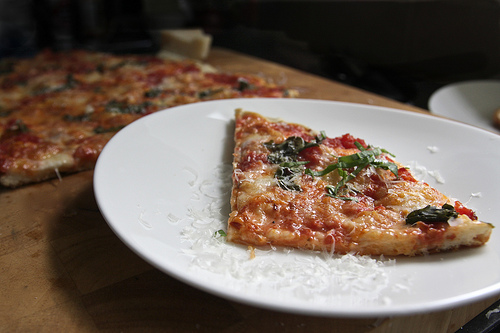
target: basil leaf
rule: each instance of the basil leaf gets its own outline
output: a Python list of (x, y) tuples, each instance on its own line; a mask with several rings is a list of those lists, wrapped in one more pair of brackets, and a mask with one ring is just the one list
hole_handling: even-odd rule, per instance
[(346, 183), (355, 178), (365, 167), (369, 165), (369, 163), (365, 163), (365, 164), (358, 165), (358, 166), (354, 171), (350, 173), (347, 171), (341, 168), (338, 169), (338, 172), (341, 177), (341, 180), (337, 183), (335, 187), (331, 187), (331, 186), (327, 188), (327, 195), (332, 197), (339, 198), (338, 194), (340, 189), (346, 185)]
[(161, 95), (162, 91), (161, 89), (157, 88), (152, 88), (144, 93), (144, 96), (147, 98), (155, 98)]
[(302, 137), (294, 136), (288, 137), (284, 142), (277, 144), (272, 141), (264, 143), (264, 146), (271, 152), (267, 157), (269, 162), (273, 164), (279, 164), (279, 167), (274, 176), (277, 180), (279, 186), (283, 189), (291, 191), (302, 191), (302, 190), (299, 184), (295, 183), (296, 177), (304, 173), (304, 165), (310, 162), (308, 161), (297, 161), (298, 155), (301, 151), (307, 148), (319, 145), (320, 142), (326, 138), (325, 132), (321, 132), (312, 142), (306, 142)]
[(459, 214), (455, 211), (454, 207), (448, 204), (444, 204), (441, 209), (430, 205), (420, 209), (413, 211), (407, 215), (406, 220), (406, 224), (412, 225), (418, 222), (431, 223), (445, 222), (447, 223), (450, 218), (456, 218)]
[(268, 162), (275, 164), (279, 164), (285, 162), (292, 162), (296, 160), (297, 156), (302, 149), (305, 145), (305, 141), (300, 137), (293, 136), (288, 138), (280, 144), (276, 144), (273, 142), (264, 143), (265, 147), (269, 149), (271, 152), (268, 156)]
[(219, 230), (217, 230), (214, 234), (214, 236), (219, 237), (219, 236), (222, 237), (226, 237), (227, 235), (225, 231), (221, 229)]
[(277, 144), (272, 141), (263, 144), (271, 152), (268, 156), (268, 161), (274, 164), (278, 164), (286, 162), (292, 162), (296, 161), (299, 153), (303, 150), (307, 148), (319, 145), (326, 137), (325, 133), (321, 132), (314, 140), (310, 142), (306, 142), (303, 138), (295, 136), (288, 137), (283, 143)]
[[(366, 149), (357, 140), (354, 145), (361, 151), (350, 155), (338, 157), (337, 162), (328, 166), (324, 169), (320, 171), (314, 171), (307, 168), (304, 173), (314, 177), (321, 177), (336, 170), (342, 179), (334, 186), (327, 186), (327, 195), (336, 198), (344, 199), (347, 197), (340, 197), (339, 194), (340, 189), (346, 185), (346, 183), (353, 179), (365, 168), (370, 165), (374, 167), (380, 168), (391, 171), (395, 176), (399, 178), (398, 171), (398, 166), (394, 163), (385, 160), (381, 160), (377, 158), (380, 155), (386, 153), (392, 155), (385, 150), (378, 147)], [(349, 169), (355, 169), (350, 172), (346, 171)]]
[(301, 187), (295, 182), (295, 178), (303, 173), (304, 169), (304, 165), (308, 163), (308, 161), (302, 161), (298, 162), (288, 162), (280, 164), (280, 165), (274, 176), (277, 180), (279, 186), (283, 189), (291, 191), (302, 191)]
[(124, 102), (119, 102), (115, 100), (111, 100), (111, 101), (107, 103), (105, 107), (106, 111), (110, 113), (133, 114), (143, 114), (147, 112), (146, 108), (154, 104), (150, 103), (152, 102), (147, 101), (137, 104), (128, 104)]
[(356, 201), (357, 203), (358, 199), (356, 197), (342, 196), (338, 194), (339, 190), (336, 186), (328, 185), (325, 187), (326, 191), (326, 195), (334, 198), (339, 199), (346, 201)]
[(244, 78), (238, 78), (237, 83), (236, 91), (237, 90), (241, 92), (245, 90), (255, 89), (254, 88), (254, 86), (250, 84), (248, 80)]
[(113, 132), (117, 132), (125, 127), (123, 124), (122, 126), (118, 126), (107, 128), (101, 127), (103, 126), (99, 126), (93, 129), (94, 133), (99, 134), (109, 133)]
[(70, 122), (83, 122), (88, 121), (91, 119), (91, 115), (86, 113), (82, 114), (76, 115), (66, 114), (63, 116), (63, 120)]
[(221, 88), (217, 89), (209, 89), (201, 91), (200, 91), (196, 94), (199, 96), (197, 97), (202, 99), (211, 97), (224, 90)]
[(50, 86), (43, 86), (33, 91), (32, 95), (36, 96), (48, 93), (56, 93), (61, 92), (75, 88), (80, 83), (74, 78), (73, 74), (68, 74), (66, 77), (66, 81), (62, 85), (54, 87)]
[(28, 133), (30, 132), (30, 130), (28, 126), (20, 119), (16, 119), (14, 123), (9, 127), (7, 128), (5, 132), (9, 132), (15, 135), (19, 134)]
[(376, 160), (371, 163), (371, 165), (372, 165), (378, 168), (379, 168), (391, 171), (398, 179), (399, 177), (399, 175), (398, 170), (399, 170), (398, 166), (394, 163), (388, 161), (382, 160)]

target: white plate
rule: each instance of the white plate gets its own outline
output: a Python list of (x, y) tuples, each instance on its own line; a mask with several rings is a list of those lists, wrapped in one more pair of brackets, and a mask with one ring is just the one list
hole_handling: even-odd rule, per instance
[(492, 120), (495, 110), (500, 109), (500, 81), (492, 80), (482, 80), (480, 81), (471, 81), (461, 82), (444, 86), (433, 93), (429, 100), (429, 108), (431, 112), (449, 118), (460, 121), (492, 131), (500, 134), (500, 130), (493, 125)]
[(257, 251), (255, 259), (250, 260), (248, 250), (212, 236), (217, 230), (224, 228), (229, 209), (230, 165), (233, 146), (233, 118), (236, 107), (304, 124), (333, 136), (348, 133), (363, 138), (370, 144), (388, 149), (403, 163), (415, 166), (424, 166), (430, 171), (439, 170), (441, 177), (426, 177), (427, 182), (474, 208), (482, 220), (497, 223), (500, 176), (497, 165), (500, 158), (500, 136), (471, 126), (428, 115), (371, 106), (324, 101), (293, 99), (234, 99), (193, 104), (173, 108), (144, 117), (123, 129), (107, 144), (96, 165), (94, 183), (96, 199), (104, 217), (121, 240), (143, 258), (164, 272), (188, 284), (225, 298), (257, 306), (297, 313), (327, 316), (389, 316), (439, 310), (460, 305), (500, 292), (500, 243), (498, 230), (494, 230), (491, 240), (485, 247), (429, 256), (389, 260), (348, 256), (328, 258), (324, 255), (285, 250)]

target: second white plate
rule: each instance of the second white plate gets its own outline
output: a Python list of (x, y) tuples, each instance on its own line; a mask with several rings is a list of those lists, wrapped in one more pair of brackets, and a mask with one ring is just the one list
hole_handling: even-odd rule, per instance
[(500, 108), (500, 81), (492, 80), (482, 80), (478, 81), (469, 81), (456, 83), (445, 86), (439, 89), (433, 94), (429, 100), (429, 109), (434, 113), (452, 119), (456, 120), (498, 133), (500, 133), (500, 130), (494, 126), (492, 121), (494, 112)]

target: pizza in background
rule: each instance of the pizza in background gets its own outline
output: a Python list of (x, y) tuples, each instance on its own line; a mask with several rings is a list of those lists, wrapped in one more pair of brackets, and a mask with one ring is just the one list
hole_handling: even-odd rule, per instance
[(0, 185), (14, 187), (61, 176), (61, 174), (91, 169), (104, 146), (115, 133), (138, 118), (174, 106), (215, 99), (257, 97), (293, 97), (296, 93), (256, 75), (219, 72), (206, 64), (186, 58), (180, 58), (175, 60), (145, 55), (117, 55), (79, 50), (57, 53), (47, 50), (30, 59), (3, 59), (0, 64)]

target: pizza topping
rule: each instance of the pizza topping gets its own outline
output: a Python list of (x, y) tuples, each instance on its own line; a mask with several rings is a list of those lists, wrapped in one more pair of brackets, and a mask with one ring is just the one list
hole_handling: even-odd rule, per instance
[(417, 179), (415, 179), (408, 168), (404, 167), (402, 167), (398, 169), (398, 174), (400, 178), (406, 181), (415, 182), (417, 182)]
[(357, 138), (348, 133), (338, 137), (325, 139), (324, 144), (332, 148), (343, 148), (348, 149), (353, 148), (357, 148), (356, 143), (357, 142), (363, 146), (364, 148), (368, 148), (368, 146), (363, 139)]
[(144, 94), (144, 96), (148, 98), (154, 98), (158, 97), (162, 94), (162, 90), (158, 88), (153, 88), (149, 90), (147, 90)]
[(450, 219), (456, 218), (459, 215), (454, 208), (454, 207), (449, 204), (444, 204), (441, 209), (434, 206), (428, 205), (424, 208), (413, 211), (407, 215), (406, 220), (406, 224), (414, 225), (418, 222), (431, 223), (439, 223), (446, 222)]
[(320, 142), (326, 138), (326, 134), (322, 133), (310, 142), (306, 142), (302, 137), (296, 136), (288, 137), (284, 142), (277, 144), (272, 141), (264, 143), (264, 146), (272, 152), (267, 157), (267, 161), (273, 164), (280, 164), (274, 176), (277, 180), (279, 186), (285, 190), (294, 191), (301, 191), (301, 186), (297, 184), (296, 179), (303, 174), (305, 169), (304, 166), (310, 162), (308, 161), (297, 161), (299, 153), (305, 149), (318, 146)]
[(281, 163), (278, 169), (275, 174), (275, 178), (276, 178), (280, 187), (286, 190), (293, 191), (302, 191), (301, 187), (297, 184), (296, 179), (303, 174), (305, 169), (304, 165), (308, 163), (306, 160), (301, 162), (289, 162)]
[(247, 79), (243, 78), (238, 78), (237, 83), (237, 88), (235, 88), (239, 91), (243, 91), (249, 89), (255, 89), (255, 86), (250, 83)]
[[(360, 151), (350, 155), (338, 157), (336, 163), (330, 165), (322, 171), (314, 171), (308, 168), (303, 167), (311, 161), (297, 161), (299, 154), (308, 148), (316, 147), (326, 139), (326, 134), (323, 132), (313, 140), (307, 143), (301, 136), (292, 136), (287, 138), (284, 142), (277, 144), (272, 141), (264, 143), (264, 146), (271, 151), (267, 158), (270, 163), (279, 165), (274, 177), (278, 180), (278, 185), (285, 190), (296, 191), (301, 191), (300, 185), (297, 183), (296, 179), (303, 174), (319, 177), (324, 176), (331, 172), (336, 170), (341, 179), (334, 186), (330, 185), (326, 186), (326, 191), (328, 196), (345, 200), (358, 200), (347, 196), (339, 196), (339, 190), (347, 185), (345, 184), (352, 180), (364, 169), (369, 166), (376, 167), (390, 171), (398, 178), (398, 166), (390, 160), (383, 160), (377, 157), (383, 154), (393, 155), (384, 149), (379, 148), (365, 147), (362, 143), (355, 141), (351, 144), (349, 139), (355, 139), (350, 135), (345, 135), (339, 138), (339, 142), (342, 146), (354, 146)], [(306, 154), (303, 156), (313, 156), (321, 152), (314, 151), (310, 155)]]
[(222, 229), (218, 229), (220, 230), (215, 231), (214, 236), (219, 237), (227, 237), (227, 236), (226, 232)]
[(120, 125), (122, 126), (116, 126), (105, 128), (101, 126), (96, 127), (93, 131), (95, 134), (99, 134), (108, 133), (117, 132), (125, 127), (125, 125)]
[(477, 216), (476, 216), (475, 212), (468, 208), (463, 205), (460, 201), (456, 201), (454, 207), (458, 214), (462, 214), (467, 216), (472, 220), (477, 220)]
[(66, 114), (63, 116), (63, 120), (70, 122), (85, 122), (90, 120), (91, 118), (91, 113), (85, 113), (77, 115)]
[(222, 92), (224, 90), (222, 89), (207, 89), (202, 91), (201, 91), (197, 93), (198, 98), (203, 99), (207, 98), (212, 97), (218, 93)]
[(352, 180), (364, 169), (369, 166), (391, 171), (396, 177), (399, 177), (398, 170), (398, 166), (393, 162), (377, 158), (383, 154), (391, 154), (387, 151), (378, 147), (366, 149), (357, 141), (353, 144), (361, 151), (350, 155), (338, 157), (337, 162), (328, 166), (328, 167), (321, 171), (314, 171), (306, 168), (305, 173), (312, 176), (320, 177), (324, 176), (333, 171), (337, 171), (337, 172), (341, 178), (335, 186), (329, 185), (326, 188), (328, 196), (348, 200), (353, 200), (345, 196), (339, 196), (339, 190), (345, 186), (347, 182)]
[(413, 211), (406, 217), (406, 224), (413, 225), (418, 222), (430, 223), (434, 223), (445, 222), (449, 224), (460, 215), (464, 215), (473, 220), (477, 220), (476, 214), (470, 209), (465, 207), (460, 201), (456, 201), (454, 205), (446, 204), (443, 205), (441, 209), (434, 206), (428, 205), (424, 208)]
[(268, 161), (274, 164), (278, 164), (286, 162), (296, 162), (298, 154), (303, 150), (307, 148), (316, 146), (327, 137), (323, 132), (318, 136), (314, 140), (310, 142), (306, 142), (302, 137), (294, 136), (287, 138), (283, 143), (277, 144), (272, 141), (265, 143), (264, 142), (264, 146), (272, 152), (268, 156)]
[(112, 100), (106, 104), (106, 111), (110, 113), (133, 114), (144, 114), (147, 112), (147, 108), (152, 105), (151, 102), (147, 101), (144, 102), (139, 104), (129, 104), (125, 102), (119, 102), (115, 100)]
[(37, 95), (41, 95), (49, 93), (57, 92), (61, 92), (67, 90), (75, 88), (78, 84), (79, 83), (74, 77), (72, 74), (68, 74), (65, 81), (61, 85), (57, 86), (44, 85), (39, 87), (35, 90), (34, 90), (32, 94), (36, 96)]
[(20, 119), (13, 119), (7, 123), (6, 126), (5, 131), (0, 138), (4, 139), (8, 137), (10, 137), (15, 136), (19, 134), (28, 133), (29, 129), (27, 125)]

